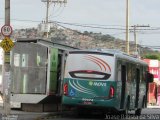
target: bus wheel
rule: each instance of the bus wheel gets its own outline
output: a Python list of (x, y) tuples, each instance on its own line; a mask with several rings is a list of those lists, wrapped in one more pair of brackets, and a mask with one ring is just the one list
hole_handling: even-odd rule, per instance
[(128, 115), (129, 111), (129, 98), (126, 105), (126, 109), (122, 111), (119, 112), (122, 117), (123, 115), (123, 117)]
[(138, 108), (140, 109), (138, 109), (135, 111), (135, 115), (140, 116), (141, 114), (142, 109)]
[(120, 114), (123, 115), (128, 115), (128, 109), (126, 107), (126, 110), (121, 111)]
[(129, 111), (129, 106), (130, 102), (129, 97), (126, 105), (126, 109), (122, 112), (124, 115), (128, 115)]
[(127, 106), (126, 109), (122, 111), (119, 112), (119, 115), (123, 116), (123, 117), (128, 115), (128, 112), (129, 110)]
[(78, 108), (77, 109), (76, 113), (77, 111), (77, 117), (85, 117), (90, 115), (90, 111), (88, 109), (88, 111), (84, 109)]

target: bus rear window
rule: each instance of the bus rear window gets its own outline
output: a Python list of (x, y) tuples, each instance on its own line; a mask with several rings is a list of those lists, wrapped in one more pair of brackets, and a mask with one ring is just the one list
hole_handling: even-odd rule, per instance
[(103, 79), (104, 80), (109, 78), (110, 76), (110, 74), (105, 73), (97, 71), (89, 70), (82, 70), (78, 71), (70, 71), (69, 73), (72, 78), (76, 78), (89, 79)]
[(69, 54), (68, 58), (67, 56), (66, 67), (66, 72), (65, 77), (72, 78), (88, 79), (99, 80), (106, 80), (110, 78), (111, 76), (111, 69), (113, 65), (112, 61), (114, 60), (113, 56), (109, 56), (102, 54), (91, 54), (77, 53), (79, 54), (73, 53), (75, 54)]

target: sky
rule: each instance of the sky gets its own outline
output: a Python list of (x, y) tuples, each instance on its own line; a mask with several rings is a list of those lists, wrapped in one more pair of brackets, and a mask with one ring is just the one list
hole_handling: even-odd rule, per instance
[[(116, 38), (120, 38), (125, 40), (125, 36), (126, 14), (126, 0), (67, 0), (67, 5), (52, 4), (50, 5), (49, 18), (50, 21), (55, 21), (62, 22), (61, 25), (77, 30), (82, 31), (88, 31), (106, 34), (110, 34)], [(130, 0), (129, 19), (129, 26), (138, 25), (144, 25), (144, 26), (148, 25), (151, 27), (139, 27), (137, 33), (137, 38), (138, 44), (150, 46), (160, 46), (160, 9), (159, 4), (160, 6), (160, 0)], [(46, 4), (38, 0), (11, 0), (11, 25), (13, 29), (22, 28), (36, 27), (41, 21), (45, 20), (46, 12)], [(0, 0), (0, 27), (4, 26), (4, 0)], [(63, 23), (69, 23), (73, 24), (77, 23), (83, 25), (100, 27), (102, 28), (96, 28), (84, 27), (62, 24)], [(130, 41), (134, 41), (133, 31), (130, 31)]]

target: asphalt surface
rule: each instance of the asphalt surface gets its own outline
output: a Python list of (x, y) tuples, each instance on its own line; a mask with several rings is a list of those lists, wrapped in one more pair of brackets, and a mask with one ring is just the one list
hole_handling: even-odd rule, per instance
[[(70, 119), (75, 120), (75, 119), (82, 120), (119, 120), (116, 116), (104, 115), (94, 113), (89, 115), (83, 116), (77, 116), (77, 114), (73, 111), (54, 112), (26, 112), (19, 110), (11, 110), (11, 114), (9, 116), (5, 116), (5, 113), (3, 107), (3, 102), (1, 98), (0, 99), (0, 120), (72, 120)], [(134, 116), (134, 112), (132, 111), (126, 118), (122, 116), (123, 119), (120, 120), (138, 120), (136, 119), (146, 120), (160, 120), (160, 106), (148, 106), (148, 108), (142, 110), (142, 115), (138, 118)]]
[(3, 107), (0, 107), (0, 120), (72, 120), (78, 119), (76, 120), (135, 120), (139, 119), (144, 120), (160, 120), (160, 108), (147, 108), (142, 110), (142, 115), (140, 117), (134, 116), (134, 112), (133, 111), (129, 113), (129, 114), (126, 119), (126, 117), (122, 116), (122, 118), (120, 119), (116, 116), (105, 115), (97, 114), (94, 113), (89, 115), (83, 116), (77, 116), (74, 111), (70, 111), (56, 112), (26, 112), (18, 110), (11, 110), (11, 114), (10, 115), (6, 117), (4, 114), (4, 112)]

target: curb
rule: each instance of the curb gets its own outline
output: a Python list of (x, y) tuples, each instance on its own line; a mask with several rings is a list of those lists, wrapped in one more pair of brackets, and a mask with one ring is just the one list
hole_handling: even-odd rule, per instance
[(160, 106), (147, 106), (147, 108), (158, 108), (156, 109), (160, 108)]
[(56, 118), (60, 118), (62, 114), (65, 114), (71, 111), (66, 111), (64, 112), (56, 112), (48, 114), (41, 116), (37, 117), (35, 120), (51, 120)]
[(51, 113), (37, 117), (35, 120), (52, 120), (56, 118), (61, 118), (64, 114), (64, 116), (70, 114), (72, 114), (73, 111), (59, 111), (61, 112), (57, 112)]

